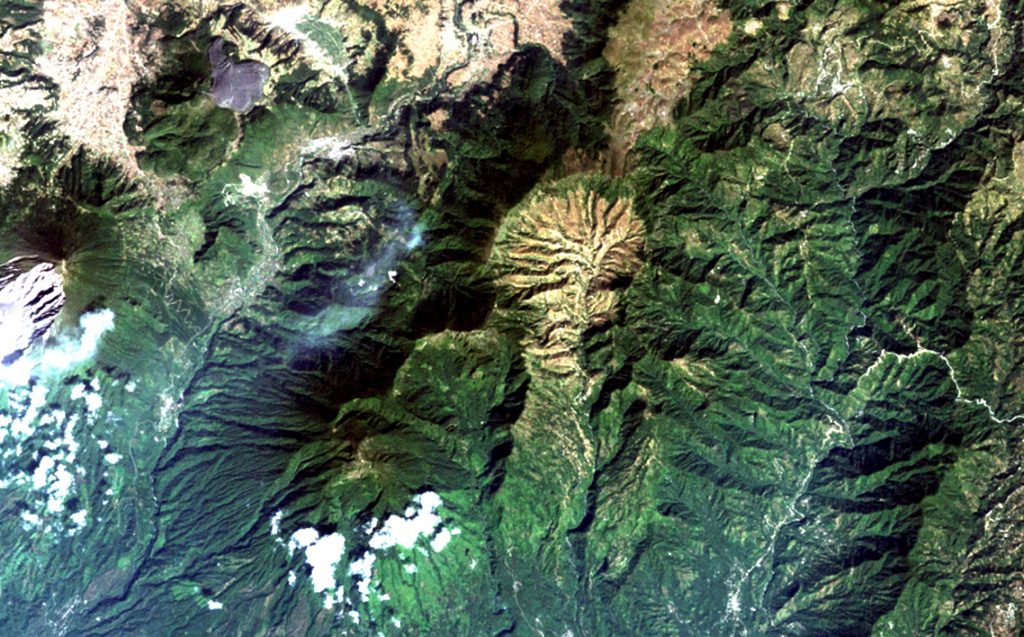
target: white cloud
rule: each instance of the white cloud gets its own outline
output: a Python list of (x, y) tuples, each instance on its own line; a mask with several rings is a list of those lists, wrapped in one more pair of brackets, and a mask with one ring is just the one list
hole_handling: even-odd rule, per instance
[(31, 349), (18, 359), (9, 365), (0, 365), (0, 383), (16, 386), (26, 386), (34, 375), (48, 375), (65, 371), (75, 365), (90, 359), (96, 352), (103, 335), (113, 329), (115, 316), (112, 310), (106, 309), (83, 315), (79, 320), (79, 325), (70, 335), (64, 334), (47, 342), (38, 349)]
[(40, 363), (45, 371), (61, 371), (90, 358), (94, 355), (104, 334), (113, 329), (114, 325), (114, 312), (108, 308), (97, 312), (89, 313), (82, 316), (79, 321), (80, 335), (76, 338), (65, 337), (56, 339), (55, 343), (47, 345), (40, 358)]
[[(436, 552), (445, 548), (461, 530), (441, 528), (442, 520), (438, 512), (443, 500), (435, 492), (425, 492), (414, 497), (402, 516), (393, 515), (387, 518), (379, 530), (373, 532), (379, 523), (376, 518), (361, 528), (369, 536), (369, 549), (349, 565), (347, 575), (358, 579), (356, 590), (365, 602), (369, 600), (372, 588), (379, 585), (374, 583), (372, 578), (379, 551), (398, 546), (408, 549), (413, 548), (421, 538), (427, 539), (431, 548)], [(344, 556), (345, 538), (337, 533), (321, 537), (316, 529), (309, 527), (296, 530), (290, 537), (287, 544), (290, 554), (301, 548), (305, 553), (306, 561), (312, 568), (312, 583), (315, 592), (324, 593), (324, 604), (327, 609), (344, 600), (344, 589), (335, 581), (335, 573)], [(271, 532), (277, 537), (282, 513), (278, 511), (271, 517)], [(405, 564), (404, 569), (409, 575), (417, 572), (416, 564)], [(292, 585), (296, 578), (294, 572), (289, 571), (288, 580)], [(383, 603), (391, 598), (385, 591), (379, 598)], [(426, 554), (426, 542), (416, 548)]]
[[(332, 608), (336, 600), (340, 603), (344, 590), (338, 587), (334, 577), (337, 566), (344, 554), (345, 540), (343, 535), (335, 533), (321, 537), (314, 528), (304, 528), (296, 531), (291, 537), (288, 544), (290, 554), (301, 547), (305, 552), (306, 562), (312, 569), (311, 578), (314, 591), (318, 593), (324, 593), (324, 603), (326, 608)], [(289, 570), (289, 584), (293, 585), (295, 581), (295, 574)], [(272, 526), (276, 526), (276, 520), (272, 520)]]
[[(68, 368), (94, 355), (104, 334), (113, 328), (115, 314), (108, 310), (82, 315), (78, 326), (32, 348), (10, 366), (0, 366), (0, 389), (7, 397), (6, 403), (0, 414), (0, 439), (4, 444), (0, 452), (0, 460), (9, 461), (21, 455), (26, 448), (36, 448), (36, 466), (30, 471), (9, 470), (0, 480), (0, 486), (23, 485), (32, 490), (31, 511), (21, 516), (26, 528), (36, 527), (45, 532), (64, 531), (70, 535), (85, 526), (88, 516), (85, 510), (75, 510), (67, 521), (61, 517), (67, 502), (75, 493), (76, 476), (85, 475), (87, 468), (77, 459), (81, 444), (74, 434), (87, 435), (103, 402), (94, 381), (79, 382), (68, 391), (55, 389)], [(106, 453), (105, 459), (109, 464), (121, 461), (120, 454)], [(106, 451), (107, 442), (96, 440), (97, 447)]]
[(322, 537), (306, 549), (306, 561), (312, 568), (312, 580), (315, 592), (319, 592), (336, 589), (334, 575), (335, 569), (344, 552), (345, 541), (342, 535), (335, 533)]
[(49, 456), (44, 456), (40, 461), (32, 476), (33, 486), (37, 489), (41, 489), (45, 487), (47, 483), (50, 471), (53, 469), (55, 462), (53, 458)]
[(51, 499), (50, 505), (51, 510), (61, 510), (63, 506), (63, 501), (68, 497), (72, 483), (72, 476), (65, 464), (62, 463), (56, 467), (54, 478), (50, 491)]
[(358, 585), (358, 589), (365, 601), (369, 594), (369, 588), (374, 564), (376, 560), (376, 555), (368, 551), (362, 557), (351, 564), (349, 570), (349, 576), (359, 576), (361, 580)]
[(99, 408), (102, 404), (102, 399), (98, 393), (91, 393), (85, 396), (85, 401), (89, 412), (94, 414)]
[[(418, 495), (414, 499), (414, 503), (420, 507), (418, 511), (414, 506), (408, 507), (405, 512), (405, 517), (391, 516), (386, 520), (383, 527), (370, 539), (369, 544), (371, 548), (377, 550), (389, 548), (396, 545), (410, 549), (421, 535), (431, 536), (442, 522), (436, 510), (441, 504), (441, 498), (434, 492), (426, 492)], [(442, 549), (450, 537), (441, 543)]]
[(304, 549), (311, 545), (319, 539), (319, 533), (312, 527), (300, 529), (294, 532), (289, 543), (289, 549), (293, 554), (296, 549), (300, 548)]
[(452, 535), (448, 529), (441, 529), (435, 538), (431, 542), (431, 548), (436, 552), (441, 551), (450, 542)]

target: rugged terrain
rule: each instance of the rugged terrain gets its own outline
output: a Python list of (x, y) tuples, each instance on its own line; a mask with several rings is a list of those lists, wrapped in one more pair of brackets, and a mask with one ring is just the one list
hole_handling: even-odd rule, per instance
[(1024, 512), (1022, 459), (1024, 317), (1024, 50), (1020, 7), (1007, 2), (514, 1), (436, 2), (86, 2), (18, 0), (0, 6), (0, 265), (0, 618), (4, 635), (1018, 635), (1024, 628)]

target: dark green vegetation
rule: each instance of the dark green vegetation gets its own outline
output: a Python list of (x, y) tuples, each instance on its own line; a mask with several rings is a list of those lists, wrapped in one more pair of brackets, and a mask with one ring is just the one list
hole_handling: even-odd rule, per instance
[[(83, 314), (109, 308), (117, 320), (94, 358), (34, 384), (47, 387), (41, 410), (14, 388), (0, 394), (0, 423), (10, 429), (33, 412), (37, 433), (0, 443), (5, 483), (0, 509), (0, 633), (16, 635), (384, 634), (393, 635), (1015, 635), (1024, 568), (1017, 550), (1024, 539), (1020, 437), (1022, 232), (1024, 165), (1019, 9), (965, 4), (936, 13), (868, 2), (798, 4), (783, 18), (771, 4), (725, 2), (734, 22), (761, 21), (708, 59), (671, 125), (641, 138), (635, 174), (620, 180), (587, 174), (555, 179), (564, 149), (598, 150), (610, 79), (599, 53), (616, 6), (567, 6), (574, 21), (567, 69), (536, 45), (523, 47), (486, 83), (457, 94), (430, 83), (420, 96), (392, 95), (378, 84), (391, 41), (374, 13), (352, 7), (366, 28), (348, 42), (316, 20), (298, 27), (337, 60), (358, 60), (349, 83), (311, 68), (288, 38), (267, 35), (243, 8), (221, 9), (196, 25), (166, 14), (165, 65), (135, 91), (127, 129), (144, 170), (165, 181), (162, 201), (83, 152), (72, 154), (47, 122), (45, 105), (28, 115), (23, 169), (1, 195), (0, 251), (36, 250), (68, 262), (68, 327)], [(207, 97), (206, 44), (219, 31), (263, 43), (272, 76), (267, 102), (242, 116), (215, 107)], [(58, 410), (79, 419), (76, 485), (59, 512), (46, 512), (30, 479), (63, 431), (40, 414)], [(442, 529), (429, 529), (415, 546), (379, 546), (381, 528), (426, 490), (440, 494)], [(327, 607), (302, 550), (286, 546), (300, 528), (345, 537)], [(4, 83), (54, 91), (26, 67), (35, 51), (0, 57)], [(419, 174), (412, 137), (449, 159), (432, 181)], [(31, 3), (13, 3), (0, 14), (6, 29), (29, 26), (42, 15)], [(369, 574), (349, 575), (369, 554), (376, 558)], [(425, 118), (439, 109), (449, 117), (438, 131)], [(387, 115), (368, 127), (371, 101)], [(98, 410), (80, 399), (91, 392), (103, 397)]]

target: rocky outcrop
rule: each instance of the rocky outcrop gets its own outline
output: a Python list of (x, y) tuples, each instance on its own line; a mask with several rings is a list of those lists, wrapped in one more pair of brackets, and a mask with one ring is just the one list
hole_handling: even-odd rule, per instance
[(63, 279), (56, 266), (49, 262), (40, 262), (27, 258), (15, 258), (0, 267), (0, 361), (8, 363), (17, 358), (35, 341), (45, 335), (52, 325), (65, 302)]

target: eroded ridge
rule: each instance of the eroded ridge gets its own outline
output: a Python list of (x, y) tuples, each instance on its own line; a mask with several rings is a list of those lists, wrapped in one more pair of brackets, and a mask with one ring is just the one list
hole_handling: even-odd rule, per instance
[(593, 177), (564, 182), (558, 187), (538, 192), (511, 215), (498, 239), (496, 258), (503, 276), (500, 282), (506, 292), (536, 317), (533, 348), (549, 369), (567, 371), (575, 367), (573, 356), (585, 329), (607, 324), (613, 317), (616, 305), (615, 283), (636, 275), (642, 264), (639, 257), (644, 245), (643, 225), (633, 213), (631, 199), (600, 189)]

